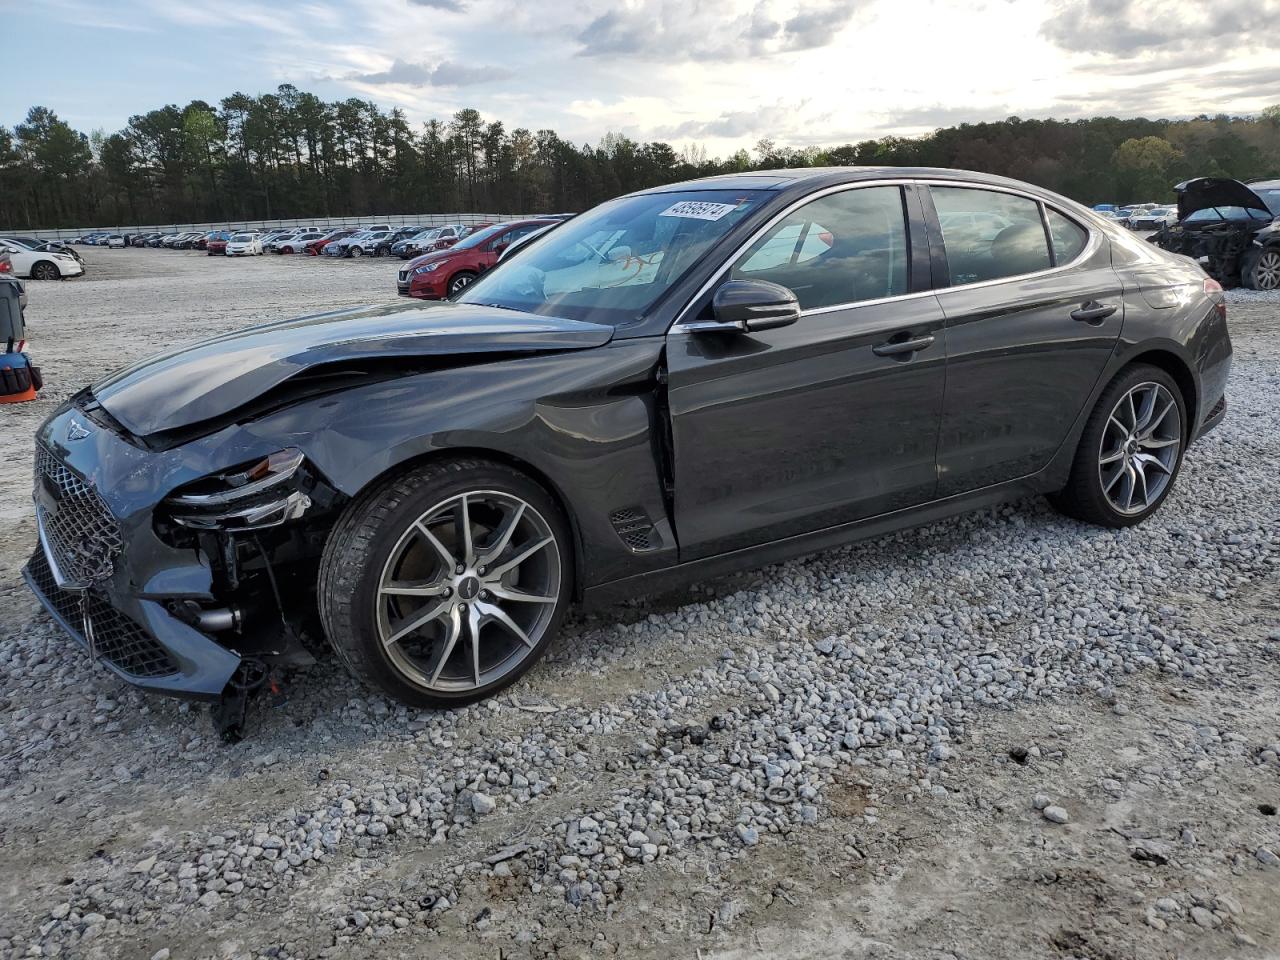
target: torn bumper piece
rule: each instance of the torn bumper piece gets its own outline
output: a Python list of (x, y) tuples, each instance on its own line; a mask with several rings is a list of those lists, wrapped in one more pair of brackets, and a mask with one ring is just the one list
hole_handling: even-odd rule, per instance
[(62, 628), (94, 658), (126, 682), (147, 690), (178, 697), (213, 700), (220, 696), (240, 662), (240, 657), (171, 615), (161, 603), (138, 598), (116, 606), (105, 592), (92, 588), (80, 592), (59, 586), (43, 548), (38, 548), (22, 572), (25, 580), (39, 601)]

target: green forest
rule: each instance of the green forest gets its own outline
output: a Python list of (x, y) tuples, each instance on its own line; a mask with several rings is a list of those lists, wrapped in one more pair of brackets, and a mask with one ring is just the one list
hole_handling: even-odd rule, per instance
[(641, 143), (611, 132), (594, 145), (569, 143), (550, 129), (533, 131), (484, 118), (473, 108), (413, 128), (402, 112), (357, 99), (328, 102), (287, 84), (259, 97), (236, 93), (213, 105), (202, 101), (166, 106), (131, 117), (124, 130), (79, 132), (40, 105), (12, 128), (0, 126), (0, 224), (11, 229), (443, 212), (512, 213), (578, 211), (615, 195), (663, 183), (720, 173), (792, 166), (867, 165), (956, 167), (1010, 176), (1044, 186), (1086, 203), (1172, 200), (1171, 185), (1194, 175), (1216, 175), (1245, 179), (1280, 176), (1280, 104), (1253, 116), (1220, 116), (1173, 120), (1102, 117), (1079, 120), (1007, 120), (943, 128), (923, 137), (894, 137), (799, 150), (765, 139), (726, 158), (710, 158), (699, 148), (678, 151), (665, 142)]

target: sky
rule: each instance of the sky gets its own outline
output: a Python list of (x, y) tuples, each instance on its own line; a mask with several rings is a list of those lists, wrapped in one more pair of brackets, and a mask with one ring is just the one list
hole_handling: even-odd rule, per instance
[(0, 87), (0, 125), (16, 125), (31, 105), (46, 105), (79, 130), (115, 132), (134, 114), (199, 98), (214, 104), (232, 92), (265, 93), (286, 82), (330, 100), (354, 96), (401, 109), (414, 124), (471, 106), (510, 129), (549, 127), (575, 143), (595, 143), (607, 132), (704, 148), (713, 157), (752, 147), (761, 138), (796, 147), (927, 133), (936, 127), (1016, 116), (1070, 118), (1100, 115), (1168, 117), (1255, 113), (1280, 98), (1280, 0), (674, 0), (212, 0), (0, 0), (7, 61)]

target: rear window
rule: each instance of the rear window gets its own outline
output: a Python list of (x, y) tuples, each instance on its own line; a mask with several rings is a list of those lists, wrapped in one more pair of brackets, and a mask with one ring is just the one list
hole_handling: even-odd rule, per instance
[(978, 188), (933, 186), (931, 191), (942, 229), (951, 283), (955, 286), (1027, 274), (1051, 268), (1052, 261), (1038, 203), (1030, 198)]
[(1060, 265), (1069, 263), (1077, 258), (1083, 251), (1088, 239), (1088, 234), (1083, 228), (1056, 210), (1045, 207), (1053, 248), (1055, 264)]

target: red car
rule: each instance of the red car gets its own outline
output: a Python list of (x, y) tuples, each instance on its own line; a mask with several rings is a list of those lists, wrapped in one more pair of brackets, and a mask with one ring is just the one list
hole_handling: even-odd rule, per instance
[(318, 239), (312, 241), (306, 244), (305, 249), (308, 254), (314, 256), (318, 256), (326, 245), (334, 241), (342, 239), (353, 235), (359, 231), (358, 227), (357, 228), (342, 229), (333, 231)]
[(447, 249), (440, 250), (412, 259), (397, 275), (398, 294), (424, 299), (443, 299), (456, 293), (471, 283), (476, 277), (496, 264), (501, 253), (514, 241), (540, 228), (558, 221), (544, 219), (529, 219), (498, 224), (477, 230)]
[(215, 237), (208, 239), (205, 245), (206, 254), (210, 256), (219, 255), (225, 255), (230, 233), (223, 233)]

